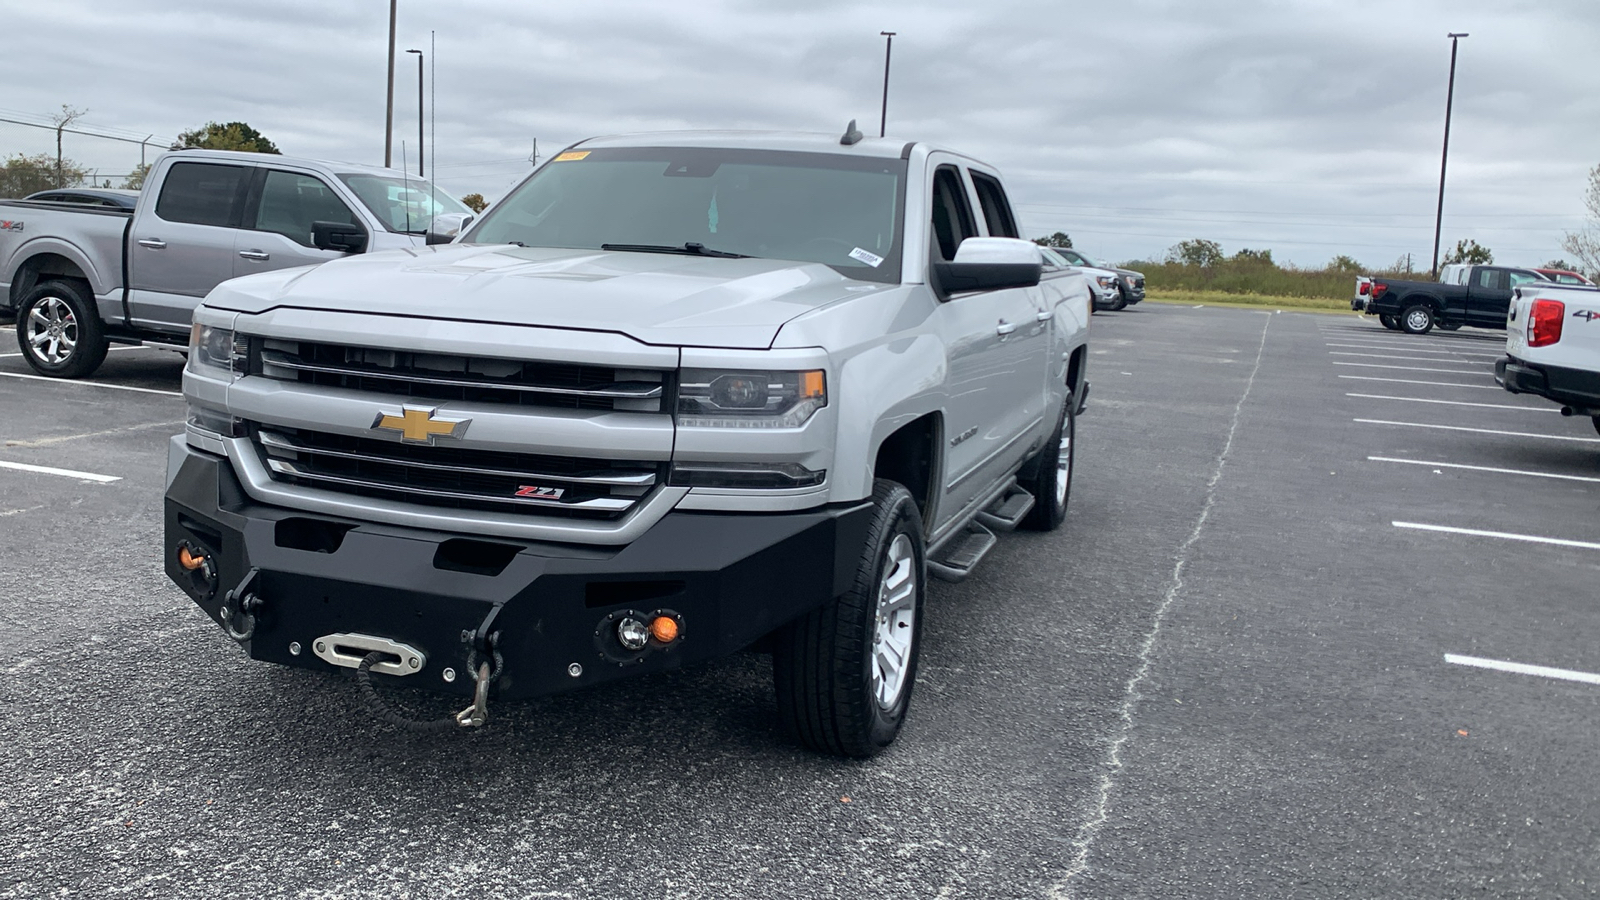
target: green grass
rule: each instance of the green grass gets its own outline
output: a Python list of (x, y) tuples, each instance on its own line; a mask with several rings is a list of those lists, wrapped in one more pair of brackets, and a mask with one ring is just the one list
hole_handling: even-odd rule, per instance
[(1339, 300), (1290, 296), (1193, 290), (1148, 290), (1146, 299), (1150, 302), (1189, 305), (1198, 305), (1319, 312), (1331, 313), (1350, 312), (1349, 299)]

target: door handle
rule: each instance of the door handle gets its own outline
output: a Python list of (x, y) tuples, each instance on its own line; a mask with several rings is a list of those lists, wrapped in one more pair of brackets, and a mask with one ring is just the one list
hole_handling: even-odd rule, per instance
[(1048, 322), (1054, 318), (1054, 311), (1042, 311), (1036, 314), (1036, 322)]
[(136, 242), (141, 246), (149, 249), (156, 250), (165, 249), (167, 245), (166, 242), (158, 239), (147, 238), (145, 239), (140, 239)]
[(239, 252), (239, 256), (245, 259), (255, 261), (266, 261), (270, 259), (270, 253), (258, 250), (244, 250)]
[(1002, 319), (997, 326), (997, 333), (1002, 336), (1007, 336), (1014, 332), (1017, 326), (1014, 324), (1009, 323)]

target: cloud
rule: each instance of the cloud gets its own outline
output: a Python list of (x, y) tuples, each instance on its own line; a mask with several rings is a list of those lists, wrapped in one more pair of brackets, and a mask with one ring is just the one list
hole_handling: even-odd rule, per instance
[[(1472, 32), (1461, 44), (1445, 223), (1446, 242), (1473, 236), (1506, 260), (1532, 264), (1557, 255), (1560, 232), (1581, 222), (1583, 176), (1596, 159), (1600, 74), (1588, 61), (1600, 35), (1590, 0), (1365, 2), (1236, 0), (1227, 4), (1134, 0), (1113, 5), (1022, 0), (986, 2), (774, 2), (711, 0), (691, 5), (627, 0), (538, 5), (468, 0), (400, 0), (399, 47), (427, 49), (428, 31), (437, 32), (437, 146), (426, 150), (444, 189), (497, 195), (526, 173), (535, 138), (543, 156), (587, 135), (643, 130), (739, 128), (840, 132), (851, 117), (871, 136), (877, 133), (885, 30), (896, 30), (889, 99), (889, 135), (950, 145), (1001, 166), (1029, 232), (1067, 231), (1096, 254), (1119, 259), (1153, 255), (1181, 238), (1203, 236), (1312, 265), (1344, 252), (1375, 264), (1431, 250), (1450, 30)], [(110, 6), (78, 0), (37, 4), (6, 0), (3, 14), (12, 35), (70, 35), (72, 39), (12, 41), (7, 67), (40, 76), (10, 82), (2, 115), (45, 115), (65, 103), (90, 109), (87, 125), (167, 138), (209, 120), (247, 120), (291, 154), (373, 163), (382, 161), (387, 4), (140, 0)], [(396, 64), (395, 165), (401, 140), (414, 161), (417, 70), (402, 51)], [(67, 153), (109, 173), (138, 162), (137, 145), (68, 136)], [(53, 152), (53, 134), (0, 124), (3, 152)]]

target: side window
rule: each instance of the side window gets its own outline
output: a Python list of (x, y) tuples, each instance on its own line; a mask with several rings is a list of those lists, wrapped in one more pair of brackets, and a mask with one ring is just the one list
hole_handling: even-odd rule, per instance
[(1070, 249), (1058, 249), (1056, 252), (1073, 265), (1084, 266), (1088, 264), (1081, 255)]
[(981, 206), (990, 236), (1015, 238), (1020, 237), (1015, 220), (1001, 184), (996, 179), (974, 171), (970, 172)]
[(243, 186), (250, 172), (247, 167), (186, 162), (174, 164), (167, 172), (155, 208), (156, 216), (169, 222), (225, 227), (237, 227)]
[(314, 176), (270, 169), (266, 174), (256, 215), (250, 227), (255, 230), (278, 233), (306, 247), (311, 247), (313, 222), (321, 221), (360, 224), (348, 207), (324, 182)]
[(1477, 287), (1492, 290), (1506, 288), (1505, 276), (1503, 270), (1486, 267), (1481, 267), (1476, 270), (1476, 279)]
[(1529, 273), (1519, 272), (1508, 272), (1510, 287), (1514, 287), (1532, 282), (1536, 282), (1542, 280)]
[(931, 206), (933, 231), (942, 259), (946, 261), (953, 260), (962, 241), (977, 234), (975, 223), (969, 203), (957, 169), (953, 166), (941, 166), (935, 171)]

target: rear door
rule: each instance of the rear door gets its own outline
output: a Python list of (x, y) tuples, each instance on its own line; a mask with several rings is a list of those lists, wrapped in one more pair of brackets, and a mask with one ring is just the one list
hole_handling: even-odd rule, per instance
[(1484, 327), (1503, 327), (1511, 299), (1511, 273), (1502, 267), (1477, 266), (1471, 272), (1466, 301), (1466, 324)]
[[(1051, 395), (1046, 381), (1049, 369), (1048, 352), (1051, 342), (1050, 329), (1056, 302), (1062, 297), (1064, 282), (1057, 282), (997, 292), (1018, 327), (1002, 340), (1011, 345), (1009, 355), (1014, 368), (1006, 389), (1009, 401), (1015, 404), (1011, 411), (1015, 420), (1012, 426), (1014, 433), (1032, 432), (1046, 416), (1046, 408)], [(997, 176), (969, 166), (968, 171), (982, 214), (987, 236), (1020, 238), (1020, 231), (1002, 184)], [(1029, 448), (1025, 441), (1020, 449), (1023, 456)]]
[(297, 266), (314, 265), (344, 256), (342, 252), (315, 248), (311, 243), (314, 222), (325, 221), (353, 224), (366, 229), (371, 245), (371, 231), (327, 182), (312, 172), (265, 166), (258, 171), (249, 195), (242, 227), (237, 233), (232, 273), (237, 276)]
[(135, 326), (169, 332), (187, 332), (195, 305), (217, 284), (233, 276), (234, 244), (253, 167), (244, 163), (182, 160), (172, 163), (161, 180), (154, 203), (142, 208), (134, 220), (128, 251), (131, 317)]

